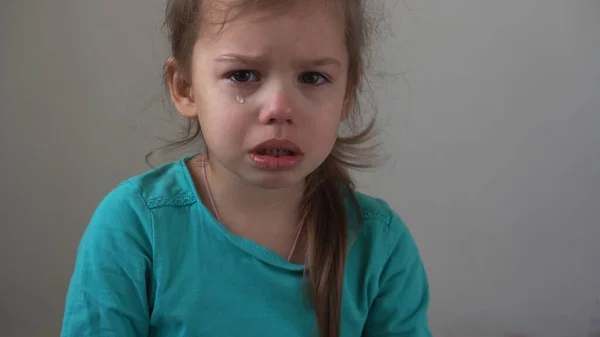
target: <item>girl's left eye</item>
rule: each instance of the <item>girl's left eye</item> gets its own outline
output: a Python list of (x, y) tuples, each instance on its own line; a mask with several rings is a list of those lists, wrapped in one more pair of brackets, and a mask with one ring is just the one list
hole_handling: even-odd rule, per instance
[(299, 77), (299, 81), (300, 81), (307, 84), (314, 85), (320, 85), (324, 83), (328, 82), (328, 80), (325, 76), (320, 73), (316, 72), (308, 72), (301, 74)]

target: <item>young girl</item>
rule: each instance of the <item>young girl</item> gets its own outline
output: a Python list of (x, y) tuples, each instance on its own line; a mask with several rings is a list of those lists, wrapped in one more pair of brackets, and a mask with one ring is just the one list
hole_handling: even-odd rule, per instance
[(384, 201), (356, 192), (347, 168), (368, 166), (359, 150), (370, 133), (371, 128), (347, 138), (337, 136), (341, 124), (356, 120), (359, 89), (362, 82), (369, 25), (363, 0), (168, 0), (166, 15), (172, 51), (163, 71), (175, 108), (197, 128), (194, 134), (203, 141), (204, 150), (125, 181), (101, 201), (81, 241), (67, 298), (62, 331), (62, 337), (104, 336), (209, 337), (233, 336), (258, 337), (289, 337), (430, 336), (427, 319), (429, 296), (426, 274), (413, 239), (397, 214)]

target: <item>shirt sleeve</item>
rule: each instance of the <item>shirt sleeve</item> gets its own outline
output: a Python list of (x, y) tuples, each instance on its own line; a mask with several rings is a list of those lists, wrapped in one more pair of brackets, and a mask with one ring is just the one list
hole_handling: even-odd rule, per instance
[(429, 304), (429, 287), (425, 269), (419, 255), (417, 247), (409, 231), (397, 214), (393, 213), (389, 225), (389, 254), (382, 271), (379, 291), (369, 312), (363, 336), (368, 337), (432, 337), (428, 324), (427, 312)]
[(83, 235), (78, 248), (75, 265), (66, 298), (61, 337), (128, 337), (147, 336), (149, 323), (149, 309), (148, 294), (152, 258), (150, 225), (151, 221), (149, 211), (135, 186), (130, 183), (124, 183), (111, 192), (99, 205)]

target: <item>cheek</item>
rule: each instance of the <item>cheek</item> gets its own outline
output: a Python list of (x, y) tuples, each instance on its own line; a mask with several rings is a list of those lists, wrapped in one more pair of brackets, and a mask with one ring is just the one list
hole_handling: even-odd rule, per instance
[(231, 98), (229, 97), (214, 85), (197, 81), (194, 89), (196, 100), (196, 105), (197, 113), (201, 121), (205, 121), (211, 124), (219, 123), (220, 124), (226, 121), (228, 115), (232, 115), (231, 110), (234, 109), (235, 97)]
[(235, 98), (228, 98), (221, 92), (207, 88), (207, 90), (201, 89), (197, 91), (202, 93), (201, 98), (196, 101), (196, 106), (198, 118), (203, 130), (205, 137), (215, 139), (223, 138), (223, 141), (228, 142), (232, 137), (221, 137), (225, 134), (231, 134), (236, 135), (241, 133), (245, 122), (239, 117), (243, 116), (243, 112), (239, 111), (241, 107), (235, 100)]
[(327, 107), (327, 112), (323, 115), (326, 116), (328, 124), (332, 124), (337, 128), (343, 119), (345, 106), (344, 95), (342, 94), (338, 94), (331, 97), (335, 97), (334, 99), (330, 98), (330, 103)]
[(337, 138), (338, 134), (338, 130), (341, 123), (341, 118), (342, 114), (341, 110), (341, 106), (335, 105), (321, 111), (319, 118), (315, 118), (315, 123), (316, 133), (320, 136), (314, 138), (319, 138), (319, 141), (333, 141)]
[(210, 125), (211, 132), (218, 137), (221, 137), (226, 134), (231, 136), (225, 138), (239, 138), (238, 136), (243, 134), (244, 129), (248, 125), (248, 121), (243, 118), (244, 114), (228, 104), (211, 104), (208, 108), (203, 119), (205, 121)]

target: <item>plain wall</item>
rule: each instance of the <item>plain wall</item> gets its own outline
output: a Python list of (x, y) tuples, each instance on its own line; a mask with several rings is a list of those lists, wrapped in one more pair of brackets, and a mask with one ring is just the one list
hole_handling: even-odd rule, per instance
[[(380, 171), (357, 175), (364, 191), (388, 199), (413, 231), (429, 273), (432, 293), (431, 322), (437, 337), (496, 337), (512, 331), (543, 337), (584, 337), (591, 329), (593, 317), (600, 319), (600, 142), (600, 2), (596, 0), (399, 0), (389, 12), (392, 36), (387, 36), (380, 71), (399, 76), (373, 80), (385, 148), (392, 158)], [(174, 135), (161, 102), (151, 103), (162, 94), (161, 68), (168, 51), (161, 30), (162, 0), (46, 1), (33, 2), (5, 0), (0, 5), (0, 241), (0, 337), (56, 336), (60, 330), (64, 300), (78, 242), (98, 201), (121, 180), (148, 169), (143, 156), (157, 144), (156, 138)]]

